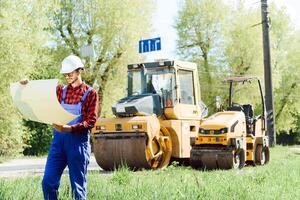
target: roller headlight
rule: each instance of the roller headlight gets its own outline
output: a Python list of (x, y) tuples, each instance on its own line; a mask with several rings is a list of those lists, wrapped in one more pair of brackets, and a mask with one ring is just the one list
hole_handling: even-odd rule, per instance
[(228, 133), (228, 128), (224, 128), (217, 130), (205, 130), (201, 128), (199, 128), (199, 133), (202, 134), (223, 134)]
[(142, 129), (142, 125), (138, 124), (139, 125), (132, 125), (132, 129), (137, 130), (138, 129)]
[(228, 128), (225, 128), (221, 129), (217, 131), (215, 131), (215, 134), (223, 134), (228, 133)]
[(101, 126), (96, 126), (96, 130), (102, 130), (100, 131), (106, 130), (106, 129), (105, 125), (99, 125)]
[(205, 134), (205, 130), (201, 128), (199, 128), (199, 133), (204, 134)]

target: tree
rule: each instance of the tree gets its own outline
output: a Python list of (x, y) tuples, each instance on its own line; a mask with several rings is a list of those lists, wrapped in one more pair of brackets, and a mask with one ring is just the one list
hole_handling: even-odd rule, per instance
[[(255, 76), (259, 77), (263, 85), (263, 64), (262, 41), (260, 10), (256, 8), (246, 8), (243, 1), (239, 1), (235, 7), (227, 18), (230, 23), (227, 25), (227, 29), (224, 30), (225, 34), (225, 48), (224, 52), (225, 56), (225, 62), (227, 63), (229, 72), (231, 75), (238, 76)], [(238, 84), (236, 88), (235, 94), (235, 101), (236, 101), (242, 104), (245, 103), (250, 103), (254, 104), (256, 114), (261, 113), (261, 102), (259, 90), (258, 85), (255, 83), (252, 84), (248, 84), (244, 86), (243, 84)], [(251, 102), (248, 100), (251, 99)]]
[[(247, 7), (245, 1), (231, 1), (230, 6), (223, 3), (226, 1), (208, 1), (186, 0), (181, 9), (176, 26), (179, 36), (178, 46), (179, 50), (179, 55), (183, 57), (198, 63), (200, 70), (200, 78), (202, 86), (202, 93), (206, 104), (213, 105), (213, 94), (224, 94), (224, 87), (220, 87), (214, 80), (221, 79), (229, 75), (256, 75), (263, 81), (263, 65), (262, 40), (260, 6)], [(274, 95), (275, 99), (275, 108), (277, 128), (278, 131), (282, 130), (288, 132), (295, 126), (295, 116), (299, 116), (299, 87), (297, 81), (300, 73), (299, 68), (300, 61), (298, 56), (300, 47), (299, 36), (299, 32), (294, 30), (293, 25), (284, 8), (279, 8), (271, 3), (270, 8), (271, 27), (270, 31), (271, 41), (271, 51)], [(251, 84), (248, 89), (237, 88), (238, 96), (236, 96), (241, 103), (249, 103), (249, 98), (255, 103), (255, 110), (257, 114), (261, 112), (259, 93), (257, 91), (257, 85)]]
[[(153, 2), (148, 0), (142, 2), (137, 0), (126, 0), (121, 2), (118, 0), (104, 1), (106, 0), (85, 0), (81, 1), (67, 0), (62, 0), (55, 11), (54, 15), (51, 19), (51, 24), (50, 29), (54, 35), (54, 40), (56, 43), (56, 48), (64, 48), (68, 50), (67, 52), (80, 56), (80, 48), (86, 45), (92, 46), (95, 50), (95, 56), (91, 58), (86, 58), (86, 71), (84, 78), (90, 85), (97, 81), (99, 85), (99, 89), (100, 107), (103, 107), (103, 103), (109, 82), (114, 80), (121, 84), (113, 89), (125, 88), (125, 77), (126, 65), (131, 62), (136, 62), (140, 59), (136, 53), (136, 48), (138, 39), (146, 36), (149, 30), (150, 18), (150, 9)], [(113, 94), (114, 100), (122, 94)], [(106, 107), (103, 115), (109, 114)], [(111, 104), (111, 98), (109, 104)]]
[(179, 36), (178, 43), (178, 54), (183, 58), (197, 63), (199, 68), (200, 81), (203, 99), (208, 106), (210, 111), (213, 107), (214, 103), (214, 96), (220, 92), (215, 86), (218, 85), (220, 73), (223, 73), (223, 64), (222, 60), (224, 36), (222, 30), (225, 26), (225, 17), (229, 8), (223, 1), (213, 0), (204, 0), (200, 1), (194, 0), (186, 0), (183, 5), (181, 10), (179, 11), (179, 15), (176, 24), (176, 28)]
[(299, 119), (300, 107), (299, 99), (300, 95), (300, 87), (298, 81), (299, 76), (300, 72), (300, 61), (299, 57), (300, 49), (299, 31), (292, 32), (292, 34), (286, 44), (287, 48), (283, 55), (281, 55), (285, 57), (285, 61), (281, 67), (279, 72), (281, 76), (279, 80), (278, 86), (275, 90), (275, 98), (277, 101), (275, 102), (276, 114), (276, 118), (277, 126), (279, 130), (283, 130), (288, 132), (291, 129), (298, 127), (299, 123)]
[[(293, 97), (297, 91), (297, 87), (296, 77), (299, 72), (298, 68), (299, 62), (295, 60), (295, 53), (299, 47), (290, 19), (283, 8), (276, 8), (275, 4), (271, 4), (270, 8), (271, 30), (270, 28), (271, 44), (271, 55), (274, 96), (275, 98), (275, 117), (278, 131), (283, 130), (287, 132), (293, 127), (293, 113), (299, 112)], [(233, 74), (240, 75), (247, 75), (249, 74), (257, 76), (263, 81), (263, 61), (260, 11), (260, 7), (249, 9), (244, 6), (244, 2), (240, 2), (236, 10), (232, 13), (231, 20), (232, 23), (228, 30), (228, 34), (226, 37), (226, 57)], [(248, 90), (241, 91), (240, 100), (245, 102), (249, 99), (255, 100), (256, 108), (260, 109), (260, 100), (254, 93), (255, 89), (252, 85)]]
[(36, 154), (44, 153), (45, 149), (39, 147), (36, 141), (41, 141), (47, 146), (51, 137), (51, 127), (28, 121), (23, 122), (12, 103), (9, 93), (9, 84), (26, 76), (33, 80), (58, 77), (62, 78), (58, 73), (62, 59), (70, 53), (79, 55), (81, 47), (85, 45), (93, 45), (95, 49), (95, 57), (91, 59), (85, 58), (87, 68), (84, 79), (91, 85), (97, 79), (100, 85), (99, 92), (101, 103), (106, 102), (102, 109), (105, 116), (111, 114), (110, 107), (112, 102), (121, 96), (126, 86), (126, 65), (131, 62), (137, 62), (141, 59), (136, 52), (137, 40), (142, 37), (146, 37), (149, 30), (150, 11), (152, 0), (141, 2), (137, 0), (121, 2), (117, 0), (108, 1), (100, 0), (91, 0), (77, 1), (73, 0), (51, 1), (44, 2), (35, 0), (27, 1), (14, 1), (2, 0), (0, 10), (0, 78), (0, 92), (4, 94), (0, 101), (0, 111), (5, 114), (0, 117), (1, 126), (0, 135), (0, 156), (21, 152), (25, 144), (25, 153)]
[(0, 64), (1, 68), (0, 73), (0, 91), (1, 95), (0, 102), (0, 112), (2, 113), (0, 117), (0, 155), (10, 155), (22, 151), (23, 141), (22, 143), (22, 138), (25, 132), (22, 126), (22, 121), (13, 104), (9, 92), (9, 87), (10, 83), (20, 80), (24, 76), (28, 75), (34, 65), (34, 63), (47, 39), (47, 35), (43, 29), (47, 24), (48, 20), (46, 15), (49, 4), (44, 2), (44, 3), (37, 0), (33, 0), (29, 2), (25, 1), (10, 1), (2, 0), (0, 10)]

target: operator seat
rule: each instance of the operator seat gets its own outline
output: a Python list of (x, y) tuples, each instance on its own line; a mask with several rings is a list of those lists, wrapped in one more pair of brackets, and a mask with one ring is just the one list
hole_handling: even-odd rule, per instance
[(246, 119), (246, 120), (249, 119), (247, 120), (253, 119), (254, 116), (253, 107), (251, 104), (244, 104), (243, 106), (242, 104), (244, 115), (245, 113)]
[(245, 113), (246, 122), (247, 130), (247, 134), (254, 134), (254, 129), (253, 131), (254, 123), (254, 115), (253, 106), (250, 104), (244, 104), (243, 106), (242, 104), (244, 115)]
[(226, 110), (231, 111), (243, 111), (243, 107), (238, 105), (233, 105), (226, 108), (228, 109)]

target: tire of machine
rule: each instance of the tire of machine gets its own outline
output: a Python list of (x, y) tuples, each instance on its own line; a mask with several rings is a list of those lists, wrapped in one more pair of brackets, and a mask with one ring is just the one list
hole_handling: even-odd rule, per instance
[(263, 149), (261, 144), (258, 144), (255, 149), (255, 158), (254, 160), (255, 164), (259, 165), (263, 165), (264, 164), (262, 152)]
[(239, 149), (235, 151), (233, 158), (233, 168), (236, 169), (242, 169), (245, 165), (245, 153), (243, 149)]
[(267, 164), (269, 162), (270, 158), (270, 151), (268, 146), (267, 146), (263, 148), (263, 152), (265, 153), (265, 164)]
[(270, 154), (269, 151), (269, 147), (263, 147), (263, 145), (259, 144), (256, 146), (255, 155), (255, 164), (260, 165), (264, 165), (268, 163), (269, 161)]

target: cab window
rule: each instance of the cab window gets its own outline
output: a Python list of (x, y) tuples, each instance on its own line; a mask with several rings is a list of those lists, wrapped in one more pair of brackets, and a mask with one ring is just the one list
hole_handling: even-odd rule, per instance
[(178, 74), (180, 86), (180, 103), (185, 104), (190, 104), (194, 105), (195, 103), (195, 99), (193, 83), (193, 73), (192, 71), (182, 70), (178, 70)]

